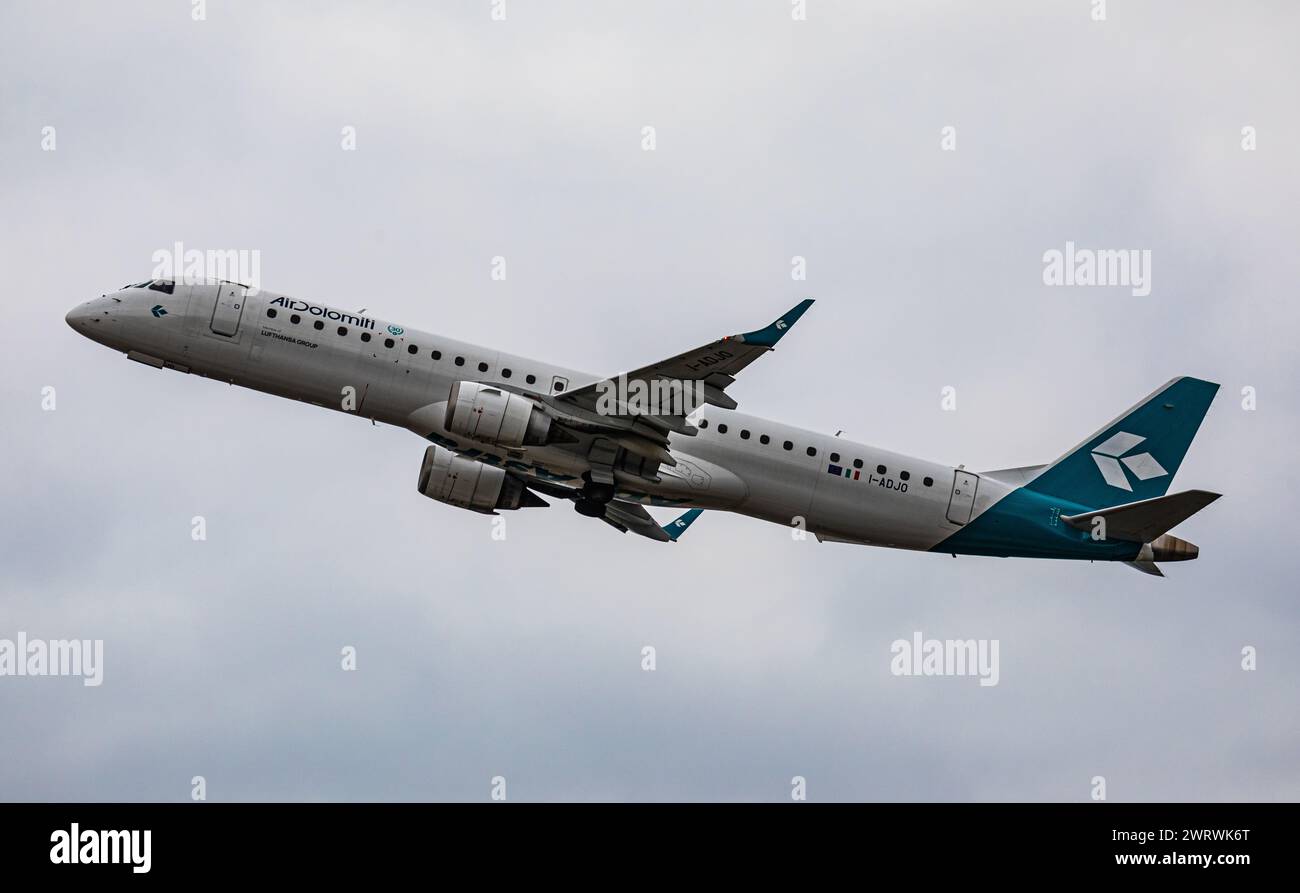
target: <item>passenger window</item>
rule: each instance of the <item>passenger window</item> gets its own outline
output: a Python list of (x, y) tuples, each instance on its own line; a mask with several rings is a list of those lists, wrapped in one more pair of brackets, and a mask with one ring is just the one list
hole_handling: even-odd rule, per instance
[(336, 333), (340, 336), (346, 336), (348, 332), (347, 327), (339, 326)]
[(761, 444), (766, 445), (770, 443), (770, 439), (769, 435), (762, 434), (759, 439)]
[(536, 381), (536, 377), (532, 374), (528, 374), (526, 377), (526, 383), (530, 384), (534, 384)]
[(371, 339), (371, 334), (367, 332), (363, 332), (361, 335), (361, 340), (364, 342), (369, 342)]
[(724, 423), (718, 425), (717, 429), (720, 434), (726, 434), (728, 430), (728, 426)]
[(698, 427), (701, 429), (707, 429), (709, 424), (707, 419), (701, 418), (698, 423)]
[(487, 372), (489, 367), (485, 362), (480, 362), (477, 367), (479, 372)]
[(884, 475), (886, 472), (886, 467), (883, 465), (878, 465), (876, 469), (877, 474)]
[(319, 331), (324, 329), (324, 323), (320, 320), (316, 320), (313, 324), (314, 328)]
[(910, 472), (906, 471), (902, 471), (899, 476), (902, 481), (908, 481), (910, 478)]
[(415, 355), (418, 351), (418, 347), (414, 344), (408, 345), (408, 354)]
[(300, 323), (301, 317), (297, 314), (293, 314), (290, 318), (290, 322), (296, 325)]
[(829, 458), (831, 463), (839, 463), (840, 457), (838, 453), (832, 452)]
[(933, 479), (928, 476), (923, 479), (924, 486), (929, 487), (933, 485)]
[(748, 440), (750, 437), (750, 431), (746, 429), (742, 429), (740, 433), (741, 439)]
[(859, 459), (855, 459), (853, 462), (853, 467), (860, 470), (863, 466), (863, 460)]
[(500, 371), (503, 378), (510, 378), (513, 372), (508, 368), (504, 368)]
[(439, 350), (433, 350), (431, 355), (433, 360), (438, 361), (441, 359), (442, 355)]
[(464, 356), (457, 356), (454, 361), (456, 366), (463, 366), (465, 362)]
[(811, 457), (815, 457), (817, 453), (816, 448), (811, 446), (807, 448), (807, 455)]
[(788, 451), (793, 449), (793, 443), (788, 440), (783, 443), (783, 448)]
[(266, 312), (267, 317), (274, 319), (277, 315), (277, 311), (273, 308), (268, 308)]
[(391, 349), (396, 344), (392, 338), (386, 338), (384, 342), (385, 348)]

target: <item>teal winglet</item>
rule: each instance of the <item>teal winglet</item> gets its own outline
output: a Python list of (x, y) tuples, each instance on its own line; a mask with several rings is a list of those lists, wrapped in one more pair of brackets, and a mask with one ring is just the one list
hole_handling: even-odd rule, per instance
[(743, 334), (739, 339), (746, 344), (753, 344), (759, 346), (773, 347), (806, 311), (814, 303), (814, 299), (809, 298), (802, 301), (781, 317), (765, 328), (752, 332)]
[(670, 523), (662, 526), (662, 530), (666, 533), (671, 541), (675, 542), (689, 527), (698, 516), (702, 513), (702, 509), (691, 509)]

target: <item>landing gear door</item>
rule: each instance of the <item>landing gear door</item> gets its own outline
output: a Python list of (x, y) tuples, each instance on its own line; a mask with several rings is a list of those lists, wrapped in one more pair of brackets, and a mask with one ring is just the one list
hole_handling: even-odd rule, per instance
[(211, 329), (215, 334), (231, 337), (237, 333), (246, 293), (246, 286), (223, 281), (218, 284), (217, 298), (211, 322)]
[(979, 480), (978, 475), (964, 471), (958, 470), (954, 472), (954, 482), (947, 513), (948, 520), (956, 524), (963, 525), (969, 522), (973, 509), (974, 500)]

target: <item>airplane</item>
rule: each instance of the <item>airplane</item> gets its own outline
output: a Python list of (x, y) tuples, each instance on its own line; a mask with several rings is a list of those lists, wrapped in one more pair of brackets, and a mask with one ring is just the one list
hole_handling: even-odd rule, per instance
[[(65, 319), (76, 332), (147, 366), (193, 374), (406, 428), (428, 441), (416, 481), (420, 494), (443, 503), (486, 514), (550, 505), (546, 498), (572, 501), (578, 513), (653, 540), (674, 543), (703, 510), (729, 511), (810, 532), (819, 540), (960, 555), (1116, 561), (1162, 577), (1158, 563), (1195, 559), (1199, 548), (1167, 532), (1220, 496), (1200, 489), (1168, 494), (1169, 486), (1219, 386), (1190, 376), (1171, 380), (1049, 464), (978, 472), (915, 458), (741, 413), (727, 389), (750, 363), (772, 350), (814, 302), (807, 298), (766, 327), (722, 338), (614, 377), (593, 375), (320, 304), (225, 281), (154, 279), (127, 286), (74, 308)], [(662, 526), (645, 506), (687, 508), (686, 514)]]

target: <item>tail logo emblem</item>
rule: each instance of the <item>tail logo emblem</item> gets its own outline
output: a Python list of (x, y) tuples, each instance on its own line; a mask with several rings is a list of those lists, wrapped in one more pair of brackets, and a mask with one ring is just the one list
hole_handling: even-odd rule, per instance
[(1091, 456), (1106, 482), (1111, 486), (1131, 492), (1132, 488), (1124, 467), (1141, 482), (1169, 474), (1149, 452), (1127, 455), (1147, 438), (1122, 431), (1115, 434), (1100, 444), (1092, 448)]

